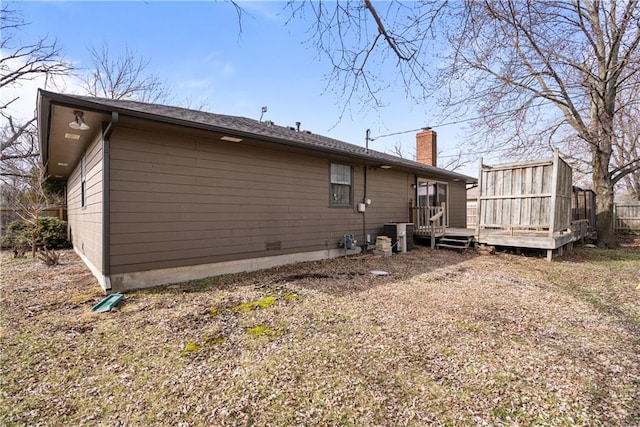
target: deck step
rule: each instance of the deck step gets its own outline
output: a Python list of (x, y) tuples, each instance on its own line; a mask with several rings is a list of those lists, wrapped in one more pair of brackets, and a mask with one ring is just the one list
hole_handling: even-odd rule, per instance
[(469, 241), (469, 239), (465, 238), (456, 238), (448, 237), (444, 237), (439, 240), (442, 242), (448, 242), (461, 243), (465, 243)]
[(472, 241), (472, 237), (462, 237), (458, 238), (452, 237), (444, 237), (439, 239), (438, 243), (435, 245), (439, 248), (460, 249), (465, 250), (469, 248)]
[(469, 248), (465, 246), (445, 244), (440, 243), (436, 245), (439, 248), (443, 248), (460, 249), (465, 249)]

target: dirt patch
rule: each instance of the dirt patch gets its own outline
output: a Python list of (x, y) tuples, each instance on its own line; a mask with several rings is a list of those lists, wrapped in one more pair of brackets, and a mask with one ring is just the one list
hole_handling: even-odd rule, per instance
[[(64, 265), (48, 268), (39, 262), (2, 255), (0, 386), (0, 425), (348, 425), (640, 425), (640, 247), (626, 241), (620, 250), (580, 249), (551, 263), (539, 258), (500, 253), (489, 256), (421, 248), (391, 257), (363, 256), (296, 264), (253, 273), (236, 274), (128, 293), (118, 309), (102, 315), (88, 312), (104, 295), (74, 252), (64, 252)], [(373, 270), (383, 270), (389, 275), (372, 275)]]

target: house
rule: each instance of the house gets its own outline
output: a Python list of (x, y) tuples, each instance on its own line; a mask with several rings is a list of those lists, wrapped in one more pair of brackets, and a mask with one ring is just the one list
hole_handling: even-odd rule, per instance
[[(119, 291), (342, 255), (358, 250), (341, 247), (345, 235), (353, 235), (359, 246), (381, 234), (386, 222), (410, 222), (413, 205), (445, 203), (445, 218), (450, 226), (466, 226), (466, 183), (475, 183), (477, 179), (428, 165), (400, 158), (304, 131), (297, 127), (282, 127), (269, 122), (139, 102), (68, 95), (39, 90), (37, 107), (41, 158), (50, 179), (66, 181), (68, 218), (73, 246), (106, 291)], [(436, 161), (435, 132), (426, 130), (417, 135), (419, 157)]]

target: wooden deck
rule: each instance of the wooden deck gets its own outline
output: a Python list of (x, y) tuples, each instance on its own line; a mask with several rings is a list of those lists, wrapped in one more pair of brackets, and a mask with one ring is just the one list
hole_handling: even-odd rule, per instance
[(477, 243), (495, 246), (504, 246), (524, 248), (543, 249), (553, 250), (561, 247), (576, 240), (573, 232), (555, 233), (551, 237), (547, 231), (521, 230), (511, 232), (500, 229), (485, 229), (480, 231), (476, 238)]
[(446, 205), (434, 207), (412, 207), (415, 226), (415, 238), (430, 238), (432, 248), (438, 247), (467, 249), (471, 246), (483, 245), (546, 250), (548, 260), (552, 259), (554, 251), (562, 254), (565, 246), (571, 246), (575, 241), (583, 240), (594, 233), (593, 205), (594, 199), (584, 191), (572, 186), (572, 167), (560, 157), (557, 148), (552, 158), (523, 162), (486, 165), (480, 160), (476, 224), (474, 228), (450, 228), (446, 226)]
[[(439, 239), (457, 238), (462, 239), (471, 239), (474, 245), (482, 245), (508, 247), (512, 247), (524, 249), (536, 249), (547, 250), (547, 259), (551, 261), (554, 249), (561, 255), (566, 245), (571, 245), (577, 241), (583, 240), (587, 235), (586, 228), (580, 226), (580, 222), (576, 222), (573, 229), (563, 232), (557, 232), (550, 236), (548, 230), (524, 230), (482, 229), (478, 230), (473, 228), (446, 228), (440, 233), (434, 237), (435, 242)], [(415, 234), (415, 238), (431, 238), (428, 228), (424, 228)]]

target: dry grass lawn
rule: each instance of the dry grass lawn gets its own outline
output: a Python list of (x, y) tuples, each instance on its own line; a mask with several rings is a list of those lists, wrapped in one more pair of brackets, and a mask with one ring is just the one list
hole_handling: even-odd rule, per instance
[[(92, 276), (73, 252), (65, 252), (60, 265), (49, 269), (38, 261), (2, 254), (0, 394), (0, 425), (278, 425), (567, 425), (640, 426), (640, 248), (637, 241), (618, 250), (581, 249), (549, 264), (542, 258), (502, 254), (487, 256), (421, 248), (389, 258), (361, 257), (300, 264), (253, 273), (232, 275), (129, 293), (116, 311), (97, 315), (88, 310), (104, 296)], [(370, 270), (387, 270), (389, 276), (373, 276)]]

